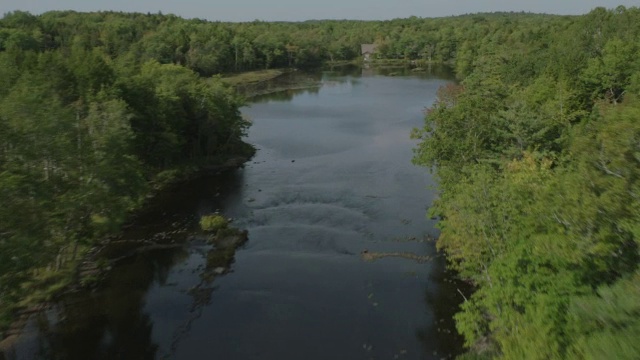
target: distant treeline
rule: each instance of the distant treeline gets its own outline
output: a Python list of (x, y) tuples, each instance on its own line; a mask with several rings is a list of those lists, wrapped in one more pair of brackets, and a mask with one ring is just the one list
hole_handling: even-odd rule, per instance
[[(434, 168), (439, 178), (440, 196), (431, 212), (441, 217), (438, 247), (446, 252), (453, 268), (478, 289), (462, 303), (462, 311), (456, 315), (457, 325), (471, 350), (464, 359), (640, 359), (640, 158), (640, 9), (619, 7), (614, 10), (596, 9), (584, 16), (558, 19), (535, 18), (511, 27), (494, 27), (494, 32), (479, 32), (476, 40), (459, 44), (455, 65), (463, 82), (440, 89), (437, 102), (426, 111), (426, 126), (413, 134), (422, 140), (415, 153), (415, 163)], [(490, 27), (491, 18), (477, 25)]]
[(377, 45), (376, 58), (418, 60), (452, 63), (460, 52), (472, 51), (479, 41), (500, 41), (510, 33), (519, 43), (536, 37), (539, 32), (549, 27), (567, 23), (570, 18), (554, 16), (519, 13), (496, 13), (432, 19), (412, 18), (387, 21), (367, 21), (333, 20), (298, 22), (263, 22), (231, 23), (211, 22), (195, 19), (188, 20), (172, 15), (108, 12), (84, 13), (69, 11), (48, 12), (39, 16), (17, 11), (5, 15), (0, 22), (0, 50), (10, 51), (16, 49), (40, 52), (61, 49), (83, 49), (87, 51), (99, 50), (101, 54), (122, 64), (134, 64), (152, 60), (165, 64), (171, 63), (184, 66), (204, 76), (222, 73), (261, 69), (289, 67), (307, 68), (319, 66), (328, 61), (348, 61), (360, 58), (362, 44), (373, 43)]

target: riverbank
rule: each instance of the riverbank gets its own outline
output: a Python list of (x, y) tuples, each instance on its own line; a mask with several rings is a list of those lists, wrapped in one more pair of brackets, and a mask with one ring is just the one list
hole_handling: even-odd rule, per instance
[[(55, 262), (24, 275), (20, 285), (13, 288), (10, 295), (4, 294), (0, 302), (0, 340), (20, 334), (26, 318), (46, 308), (67, 292), (97, 285), (110, 268), (109, 263), (100, 260), (101, 249), (105, 248), (115, 238), (122, 228), (129, 226), (148, 205), (150, 201), (167, 189), (197, 177), (240, 167), (255, 155), (255, 148), (247, 143), (233, 145), (233, 154), (222, 156), (207, 163), (194, 163), (160, 171), (147, 181), (144, 192), (137, 195), (137, 203), (130, 208), (126, 214), (122, 214), (119, 222), (111, 225), (111, 230), (105, 235), (101, 235), (102, 240), (87, 238), (76, 241), (65, 253), (59, 255)], [(225, 78), (224, 82), (238, 87), (260, 84), (294, 71), (294, 69), (275, 69), (237, 74)], [(141, 244), (149, 248), (155, 248), (161, 244), (153, 242)]]
[[(189, 273), (199, 280), (185, 291), (194, 301), (193, 308), (206, 306), (209, 295), (213, 290), (212, 281), (231, 272), (236, 250), (248, 241), (248, 233), (234, 224), (234, 220), (226, 217), (223, 228), (212, 230), (197, 224), (203, 217), (185, 209), (185, 204), (193, 203), (196, 197), (225, 197), (230, 191), (220, 186), (227, 178), (237, 177), (237, 165), (244, 166), (237, 158), (232, 161), (192, 173), (192, 176), (168, 183), (147, 200), (118, 234), (93, 247), (91, 253), (85, 257), (80, 272), (87, 270), (94, 273), (81, 277), (84, 281), (69, 286), (48, 301), (23, 311), (0, 342), (0, 359), (32, 359), (33, 337), (50, 340), (69, 330), (65, 324), (94, 316), (104, 311), (109, 314), (122, 310), (126, 311), (128, 306), (117, 305), (115, 310), (102, 303), (103, 299), (116, 295), (116, 302), (128, 297), (128, 304), (140, 304), (139, 293), (152, 281), (162, 275), (138, 268), (131, 270), (130, 265), (143, 259), (154, 269), (170, 266), (165, 261), (178, 261), (184, 253), (192, 252), (203, 255), (206, 261)], [(37, 352), (39, 358), (69, 358), (60, 354), (60, 349), (48, 349)], [(204, 214), (216, 214), (220, 207), (214, 206), (206, 210)], [(100, 320), (86, 320), (92, 325), (99, 326)], [(81, 336), (91, 333), (92, 329), (85, 327)]]
[(295, 71), (294, 69), (268, 69), (264, 70), (249, 71), (232, 74), (223, 74), (220, 79), (225, 83), (232, 86), (245, 86), (250, 84), (254, 84), (271, 80), (276, 78), (288, 72)]
[[(227, 84), (234, 87), (238, 93), (248, 99), (269, 94), (282, 93), (289, 91), (318, 89), (321, 85), (321, 78), (313, 75), (314, 73), (291, 68), (250, 71), (234, 74), (222, 75), (221, 80)], [(359, 60), (326, 62), (322, 69), (342, 71), (347, 68), (368, 69), (376, 69), (381, 70), (381, 74), (388, 76), (398, 76), (404, 72), (393, 70), (401, 68), (415, 73), (422, 72), (431, 72), (431, 68), (451, 68), (447, 65), (439, 62), (430, 62), (419, 60), (389, 59), (379, 59), (364, 63)]]
[(253, 71), (249, 71), (236, 74), (224, 75), (221, 79), (223, 82), (235, 88), (237, 92), (247, 99), (258, 96), (282, 92), (288, 90), (298, 90), (316, 88), (320, 86), (320, 79), (309, 76), (304, 76), (305, 72), (299, 70), (294, 68), (286, 68), (282, 69), (274, 69)]
[[(86, 245), (78, 245), (76, 258), (59, 265), (53, 264), (48, 268), (36, 274), (21, 286), (23, 294), (18, 302), (12, 303), (2, 302), (0, 311), (5, 315), (0, 323), (0, 355), (9, 348), (22, 331), (29, 317), (46, 310), (59, 299), (69, 293), (92, 288), (100, 285), (102, 281), (116, 260), (105, 255), (105, 249), (113, 245), (122, 230), (129, 227), (153, 205), (159, 195), (186, 182), (200, 177), (240, 168), (255, 155), (255, 147), (245, 143), (237, 153), (226, 156), (208, 164), (195, 164), (163, 171), (159, 173), (149, 182), (146, 193), (140, 197), (142, 199), (136, 207), (130, 210), (121, 225), (110, 234), (100, 240), (85, 239)], [(127, 256), (146, 251), (179, 247), (183, 245), (165, 241), (168, 236), (159, 236), (152, 239), (140, 239), (133, 241), (124, 241), (118, 246), (123, 253), (122, 248), (131, 248)]]

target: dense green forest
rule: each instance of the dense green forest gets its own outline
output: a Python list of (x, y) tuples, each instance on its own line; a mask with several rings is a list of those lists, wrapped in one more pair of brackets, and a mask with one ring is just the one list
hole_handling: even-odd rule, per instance
[(465, 302), (456, 317), (458, 329), (473, 352), (464, 358), (548, 359), (640, 359), (640, 272), (638, 268), (640, 236), (640, 9), (620, 7), (614, 10), (596, 9), (584, 17), (540, 23), (532, 28), (502, 28), (475, 41), (470, 52), (459, 50), (456, 65), (463, 82), (440, 89), (438, 101), (426, 111), (426, 126), (414, 134), (422, 140), (414, 159), (417, 164), (437, 167), (441, 195), (431, 212), (441, 217), (438, 246), (446, 252), (452, 266), (477, 289)]
[(425, 60), (453, 63), (459, 51), (465, 52), (465, 57), (471, 56), (477, 42), (502, 40), (503, 31), (515, 32), (516, 40), (521, 43), (534, 38), (541, 29), (561, 22), (562, 17), (519, 13), (500, 13), (429, 19), (413, 18), (384, 21), (362, 21), (332, 20), (297, 22), (275, 22), (225, 23), (183, 19), (173, 15), (103, 12), (96, 13), (50, 12), (37, 16), (17, 11), (5, 15), (0, 24), (0, 50), (9, 51), (16, 49), (42, 52), (63, 49), (81, 49), (96, 51), (123, 66), (153, 60), (185, 66), (203, 76), (247, 70), (289, 67), (308, 68), (321, 65), (328, 61), (349, 61), (359, 58), (361, 44), (374, 43), (378, 45), (376, 57), (388, 59)]
[(441, 217), (439, 247), (445, 251), (453, 268), (477, 289), (463, 304), (456, 320), (471, 352), (466, 357), (541, 358), (638, 358), (640, 347), (640, 275), (638, 271), (640, 124), (640, 9), (619, 7), (613, 10), (596, 9), (584, 16), (558, 16), (515, 13), (480, 14), (436, 19), (409, 18), (386, 21), (335, 21), (222, 23), (157, 14), (49, 12), (36, 16), (23, 12), (7, 13), (0, 21), (0, 203), (0, 325), (10, 321), (16, 308), (41, 300), (68, 281), (84, 251), (109, 234), (113, 233), (154, 187), (185, 169), (222, 162), (230, 156), (251, 154), (252, 149), (240, 140), (249, 124), (238, 113), (243, 101), (214, 75), (251, 70), (287, 67), (307, 68), (359, 58), (361, 43), (377, 43), (379, 58), (438, 62), (452, 65), (462, 82), (440, 89), (438, 100), (427, 112), (425, 128), (414, 133), (421, 140), (414, 159), (417, 164), (434, 167), (440, 182), (440, 196), (431, 213)]
[[(109, 48), (83, 42), (82, 38), (100, 33), (110, 22), (97, 25), (90, 14), (67, 14), (46, 14), (40, 17), (18, 12), (6, 15), (0, 22), (0, 201), (0, 296), (0, 329), (14, 318), (16, 309), (45, 300), (76, 278), (78, 267), (85, 252), (106, 236), (115, 233), (131, 213), (140, 207), (149, 194), (171, 181), (204, 166), (222, 164), (235, 157), (248, 158), (254, 149), (240, 140), (249, 124), (241, 115), (239, 109), (244, 101), (219, 80), (202, 78), (194, 71), (178, 64), (163, 63), (152, 57), (129, 62), (129, 53), (112, 54)], [(88, 34), (72, 17), (96, 28), (96, 34)], [(113, 21), (127, 19), (129, 15), (114, 15)], [(114, 39), (130, 39), (120, 34), (111, 34)]]

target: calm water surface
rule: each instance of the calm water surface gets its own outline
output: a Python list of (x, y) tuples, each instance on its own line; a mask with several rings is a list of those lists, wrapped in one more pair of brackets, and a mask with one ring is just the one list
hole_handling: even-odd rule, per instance
[[(257, 156), (242, 169), (190, 182), (163, 193), (151, 210), (124, 232), (123, 240), (159, 237), (187, 245), (178, 248), (147, 251), (113, 251), (121, 259), (99, 290), (72, 294), (46, 313), (32, 318), (25, 334), (5, 356), (9, 359), (53, 358), (83, 359), (445, 359), (461, 351), (459, 339), (453, 335), (452, 314), (460, 300), (455, 287), (447, 279), (441, 258), (436, 256), (434, 244), (426, 239), (438, 236), (434, 221), (425, 218), (425, 213), (434, 196), (432, 179), (428, 171), (410, 164), (415, 141), (408, 139), (411, 128), (422, 126), (422, 110), (434, 101), (437, 88), (448, 81), (446, 75), (400, 73), (387, 77), (369, 69), (349, 74), (330, 72), (309, 76), (321, 82), (318, 88), (283, 92), (254, 99), (242, 112), (254, 122), (247, 139), (259, 149)], [(196, 237), (198, 216), (217, 210), (234, 219), (235, 226), (249, 230), (249, 242), (237, 252), (230, 272), (210, 279), (207, 258), (214, 250)], [(395, 256), (367, 262), (361, 252), (410, 253), (434, 258), (424, 263)]]

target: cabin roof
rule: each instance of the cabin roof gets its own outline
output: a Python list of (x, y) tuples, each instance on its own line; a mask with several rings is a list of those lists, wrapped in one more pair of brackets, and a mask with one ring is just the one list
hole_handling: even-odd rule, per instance
[(376, 49), (376, 44), (361, 44), (361, 53), (364, 54), (368, 53), (371, 54), (375, 53)]

